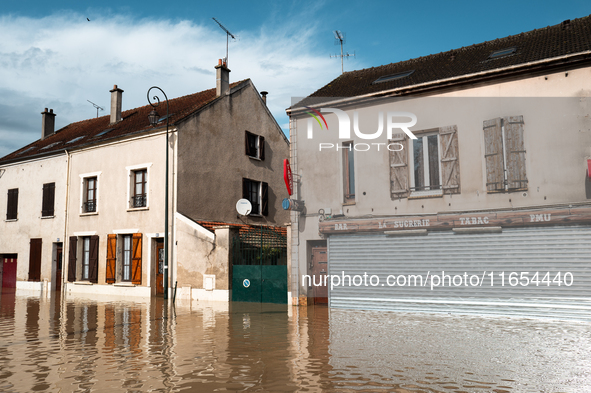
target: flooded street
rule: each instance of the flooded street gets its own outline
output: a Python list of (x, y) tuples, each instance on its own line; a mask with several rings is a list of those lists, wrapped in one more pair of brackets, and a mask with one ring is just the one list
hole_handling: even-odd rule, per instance
[(160, 298), (147, 301), (43, 298), (2, 293), (0, 314), (0, 392), (46, 391), (51, 392), (145, 392), (193, 391), (198, 392), (251, 391), (269, 392), (330, 391), (373, 392), (591, 392), (591, 325), (587, 323), (527, 319), (353, 311), (318, 307), (290, 307), (277, 305), (208, 303), (179, 303), (169, 310)]

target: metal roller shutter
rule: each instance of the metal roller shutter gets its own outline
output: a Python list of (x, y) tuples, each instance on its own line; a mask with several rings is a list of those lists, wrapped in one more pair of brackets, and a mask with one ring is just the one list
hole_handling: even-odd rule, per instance
[[(591, 320), (591, 226), (554, 226), (550, 227), (503, 229), (502, 233), (460, 234), (449, 231), (429, 232), (427, 236), (388, 237), (384, 234), (358, 235), (337, 235), (329, 237), (329, 303), (333, 307), (382, 310), (435, 312), (553, 317), (565, 319)], [(336, 276), (346, 283), (330, 289), (330, 281), (337, 283)], [(438, 282), (434, 275), (445, 280), (445, 286), (430, 285)], [(351, 281), (346, 277), (363, 276), (366, 272), (367, 276), (359, 285), (359, 277)], [(511, 272), (517, 272), (517, 285), (515, 279), (508, 281)], [(520, 272), (527, 272), (528, 284), (520, 276)], [(530, 282), (537, 271), (538, 284)], [(561, 286), (555, 279), (559, 271)], [(548, 281), (543, 279), (548, 271)], [(370, 282), (370, 275), (377, 276)]]

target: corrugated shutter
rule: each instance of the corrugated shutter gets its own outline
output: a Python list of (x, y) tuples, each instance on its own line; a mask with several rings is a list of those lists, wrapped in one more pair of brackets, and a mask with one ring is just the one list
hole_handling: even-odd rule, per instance
[[(504, 229), (502, 233), (484, 234), (456, 234), (450, 231), (431, 232), (426, 236), (388, 237), (384, 234), (370, 235), (342, 235), (329, 237), (329, 275), (378, 275), (379, 286), (337, 286), (329, 292), (330, 305), (334, 307), (407, 311), (472, 313), (479, 314), (555, 317), (591, 320), (591, 226), (549, 227)], [(549, 279), (554, 280), (558, 272), (571, 274), (573, 279), (572, 286), (560, 285), (511, 285), (508, 278), (511, 272), (528, 272), (528, 278), (532, 279), (536, 271), (541, 282), (546, 272), (550, 272)], [(452, 279), (456, 275), (466, 276), (478, 285), (448, 285), (431, 287), (431, 281), (425, 278), (428, 273), (442, 276), (442, 272)], [(412, 283), (411, 274), (425, 286), (387, 286), (388, 275), (403, 276)], [(500, 272), (505, 272), (505, 286), (501, 284)], [(490, 275), (493, 271), (494, 286), (490, 286)], [(479, 287), (474, 274), (482, 283)]]
[(389, 150), (391, 195), (391, 199), (406, 198), (408, 195), (409, 190), (408, 175), (408, 150), (407, 152), (408, 141), (404, 134), (400, 133), (401, 134), (394, 134), (392, 139), (388, 140), (389, 144), (394, 143), (400, 144), (403, 148), (398, 151), (395, 151), (397, 146), (393, 146), (391, 150)]
[(72, 282), (76, 281), (76, 274), (77, 252), (77, 236), (73, 236), (69, 238), (69, 244), (68, 267), (68, 282)]
[(106, 273), (106, 281), (108, 284), (115, 283), (116, 253), (117, 234), (109, 234), (107, 238), (107, 250)]
[(483, 126), (485, 146), (486, 178), (486, 183), (487, 191), (500, 191), (504, 190), (504, 166), (502, 132), (501, 121), (500, 117), (495, 119), (489, 120), (483, 122)]
[(523, 116), (505, 117), (503, 122), (505, 137), (505, 142), (507, 166), (507, 181), (509, 190), (527, 190), (527, 185), (526, 166), (524, 140), (524, 125)]
[(457, 131), (457, 127), (454, 124), (454, 126), (441, 127), (439, 134), (441, 139), (441, 156), (442, 186), (444, 194), (456, 194), (460, 193), (460, 176), (459, 153), (459, 147)]
[(40, 282), (41, 277), (41, 267), (42, 245), (42, 239), (30, 239), (30, 244), (29, 267), (29, 276), (28, 281)]
[(89, 281), (93, 283), (98, 283), (98, 262), (99, 240), (99, 236), (91, 236), (90, 238), (89, 273), (90, 273), (89, 277)]
[(138, 233), (133, 234), (132, 241), (132, 283), (136, 285), (141, 285), (142, 275), (142, 234)]

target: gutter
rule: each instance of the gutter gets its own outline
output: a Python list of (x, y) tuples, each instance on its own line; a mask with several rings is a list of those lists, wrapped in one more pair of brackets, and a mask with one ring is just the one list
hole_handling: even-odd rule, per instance
[[(62, 249), (62, 277), (61, 286), (62, 296), (62, 300), (65, 299), (66, 277), (65, 260), (66, 250), (69, 250), (69, 239), (67, 235), (68, 231), (68, 216), (69, 194), (71, 167), (70, 162), (71, 156), (69, 151), (65, 150), (64, 151), (66, 154), (67, 160), (66, 183), (65, 207), (64, 220), (64, 241), (61, 243), (64, 245)], [(69, 252), (68, 255), (69, 258)]]
[[(583, 52), (579, 52), (575, 54), (564, 55), (532, 62), (524, 63), (507, 67), (484, 71), (431, 81), (382, 91), (370, 93), (322, 103), (324, 105), (331, 105), (350, 102), (356, 100), (384, 96), (390, 96), (408, 90), (415, 90), (430, 87), (435, 87), (447, 83), (452, 83), (460, 81), (472, 79), (484, 76), (492, 76), (496, 74), (501, 74), (505, 72), (517, 71), (538, 65), (542, 65), (562, 60), (591, 55), (591, 49)], [(286, 109), (287, 114), (291, 116), (295, 112), (303, 112), (305, 108), (300, 107), (298, 108), (290, 108)]]

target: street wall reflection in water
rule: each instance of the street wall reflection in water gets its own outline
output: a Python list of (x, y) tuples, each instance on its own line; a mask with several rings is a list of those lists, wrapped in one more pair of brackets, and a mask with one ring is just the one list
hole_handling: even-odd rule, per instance
[(328, 309), (322, 306), (295, 308), (275, 305), (181, 302), (172, 310), (160, 299), (143, 302), (126, 299), (106, 302), (99, 299), (43, 298), (4, 292), (0, 299), (0, 392), (49, 391), (53, 392), (182, 391), (208, 392), (230, 391), (293, 392), (299, 391), (480, 392), (591, 392), (591, 324), (559, 321), (353, 311)]

